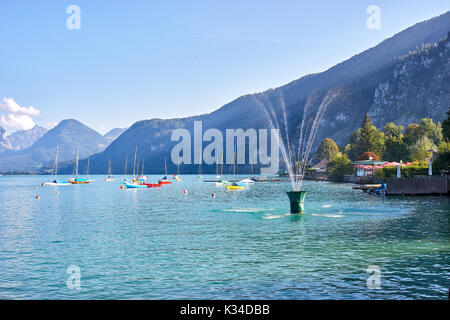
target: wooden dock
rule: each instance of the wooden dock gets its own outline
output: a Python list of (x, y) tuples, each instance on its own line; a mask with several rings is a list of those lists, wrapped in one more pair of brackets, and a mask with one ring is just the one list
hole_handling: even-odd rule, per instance
[(448, 195), (450, 186), (449, 179), (450, 181), (450, 176), (434, 176), (430, 177), (422, 177), (400, 178), (391, 178), (387, 179), (386, 184), (386, 195), (418, 196), (431, 195)]

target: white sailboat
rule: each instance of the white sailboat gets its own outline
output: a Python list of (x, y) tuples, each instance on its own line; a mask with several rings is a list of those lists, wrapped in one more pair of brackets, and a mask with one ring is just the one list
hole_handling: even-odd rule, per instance
[(177, 174), (173, 174), (173, 179), (178, 182), (181, 182), (182, 180), (183, 179), (179, 178), (180, 173), (179, 164), (178, 162), (177, 169)]
[(108, 177), (103, 180), (107, 182), (115, 181), (115, 179), (112, 175), (111, 170), (112, 172), (111, 165), (111, 160), (109, 160), (108, 171)]
[(66, 181), (61, 180), (57, 180), (57, 176), (58, 162), (59, 149), (57, 145), (56, 152), (56, 156), (53, 168), (51, 177), (53, 177), (52, 180), (52, 181), (45, 183), (46, 185), (55, 186), (61, 186), (70, 185), (70, 183)]

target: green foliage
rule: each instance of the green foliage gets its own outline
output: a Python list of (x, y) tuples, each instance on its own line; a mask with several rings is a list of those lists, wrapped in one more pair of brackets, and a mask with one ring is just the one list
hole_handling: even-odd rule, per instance
[(436, 125), (431, 118), (425, 118), (423, 119), (422, 119), (419, 125), (418, 131), (419, 137), (428, 137), (434, 145), (439, 145), (443, 139), (441, 124), (438, 121)]
[(442, 170), (450, 170), (450, 142), (445, 141), (447, 142), (442, 142), (439, 146), (438, 152), (435, 158), (432, 163), (433, 165), (433, 172), (438, 173)]
[(371, 121), (367, 113), (361, 127), (360, 138), (364, 151), (372, 152), (376, 154), (381, 157), (383, 151), (384, 143), (384, 134), (377, 129), (374, 125), (372, 125)]
[(419, 130), (419, 124), (413, 123), (414, 124), (409, 124), (406, 130), (405, 129), (404, 141), (408, 146), (412, 146), (414, 144), (418, 141), (420, 137)]
[(395, 125), (393, 122), (390, 122), (385, 125), (384, 130), (385, 136), (398, 139), (404, 138), (402, 133), (404, 129), (404, 127), (400, 125), (400, 126)]
[(391, 122), (384, 127), (385, 139), (385, 147), (383, 155), (383, 159), (389, 161), (401, 161), (399, 160), (407, 161), (410, 159), (409, 155), (409, 151), (408, 147), (404, 141), (404, 137), (402, 133), (403, 131), (403, 126), (398, 126)]
[[(448, 132), (450, 124), (450, 119), (446, 119), (442, 125), (439, 122), (435, 123), (432, 119), (426, 118), (422, 119), (419, 124), (409, 124), (404, 133), (402, 135), (403, 127), (390, 122), (386, 124), (382, 132), (372, 125), (367, 113), (361, 127), (352, 134), (349, 144), (345, 146), (343, 151), (350, 159), (355, 160), (361, 157), (364, 153), (371, 152), (375, 153), (380, 159), (388, 161), (424, 161), (433, 155), (427, 150), (437, 149), (436, 145), (440, 145), (442, 141), (449, 141)], [(439, 158), (438, 167), (447, 168), (445, 152), (441, 152)], [(450, 118), (450, 108), (447, 113)]]
[(376, 154), (380, 159), (382, 155), (384, 147), (384, 133), (380, 131), (372, 124), (370, 119), (368, 115), (366, 114), (363, 122), (360, 128), (353, 133), (350, 140), (350, 146), (348, 150), (347, 154), (351, 159), (356, 160), (358, 156), (362, 155), (365, 152), (372, 152)]
[(322, 141), (322, 142), (318, 148), (316, 155), (317, 160), (321, 160), (325, 158), (329, 160), (336, 156), (340, 153), (339, 149), (337, 145), (332, 139), (328, 138), (327, 138)]
[(345, 147), (345, 152), (351, 160), (356, 160), (358, 156), (362, 154), (364, 152), (360, 137), (361, 135), (361, 128), (360, 128), (353, 132), (353, 133), (350, 139), (350, 143)]
[(432, 119), (426, 118), (421, 120), (420, 124), (409, 124), (405, 132), (404, 140), (407, 145), (411, 147), (424, 137), (426, 137), (431, 140), (432, 144), (439, 145), (442, 140), (443, 140), (442, 127), (440, 123), (435, 124)]
[(427, 136), (423, 136), (411, 147), (411, 151), (410, 155), (413, 161), (425, 161), (426, 158), (432, 158), (432, 153), (428, 150), (433, 150), (438, 148), (433, 143)]
[[(404, 167), (401, 168), (401, 175), (402, 177), (406, 177), (421, 176), (428, 175), (428, 164), (424, 162), (419, 163), (418, 161), (417, 163)], [(397, 176), (397, 168), (395, 167), (386, 167), (378, 169), (375, 173), (375, 177), (380, 178), (392, 178)]]
[(343, 176), (348, 174), (352, 174), (354, 171), (353, 165), (351, 164), (350, 160), (347, 155), (343, 154), (344, 155), (341, 154), (331, 159), (327, 165), (327, 174), (330, 179), (337, 181), (343, 181)]

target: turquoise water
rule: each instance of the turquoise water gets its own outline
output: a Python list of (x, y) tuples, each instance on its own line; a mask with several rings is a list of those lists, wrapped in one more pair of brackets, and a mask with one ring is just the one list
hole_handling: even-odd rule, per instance
[[(0, 298), (7, 299), (318, 299), (447, 299), (449, 286), (450, 218), (448, 198), (431, 197), (397, 198), (382, 198), (351, 189), (351, 185), (320, 182), (304, 182), (304, 189), (308, 191), (304, 215), (289, 215), (289, 201), (284, 193), (289, 183), (258, 183), (245, 191), (228, 191), (197, 180), (195, 176), (182, 176), (183, 181), (156, 189), (120, 190), (121, 176), (114, 182), (103, 182), (104, 176), (94, 176), (96, 181), (88, 185), (76, 185), (57, 187), (39, 186), (46, 177), (39, 176), (0, 177)], [(79, 266), (81, 273), (81, 290), (68, 289), (66, 269), (71, 265)], [(369, 265), (377, 265), (381, 271), (381, 289), (368, 289), (366, 283), (369, 274), (365, 271)]]

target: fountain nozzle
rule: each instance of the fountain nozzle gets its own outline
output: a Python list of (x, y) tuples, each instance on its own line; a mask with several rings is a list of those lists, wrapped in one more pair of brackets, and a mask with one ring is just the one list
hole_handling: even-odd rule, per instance
[(290, 203), (290, 212), (293, 213), (300, 213), (304, 212), (304, 200), (306, 195), (306, 191), (289, 191), (285, 193), (288, 195)]

